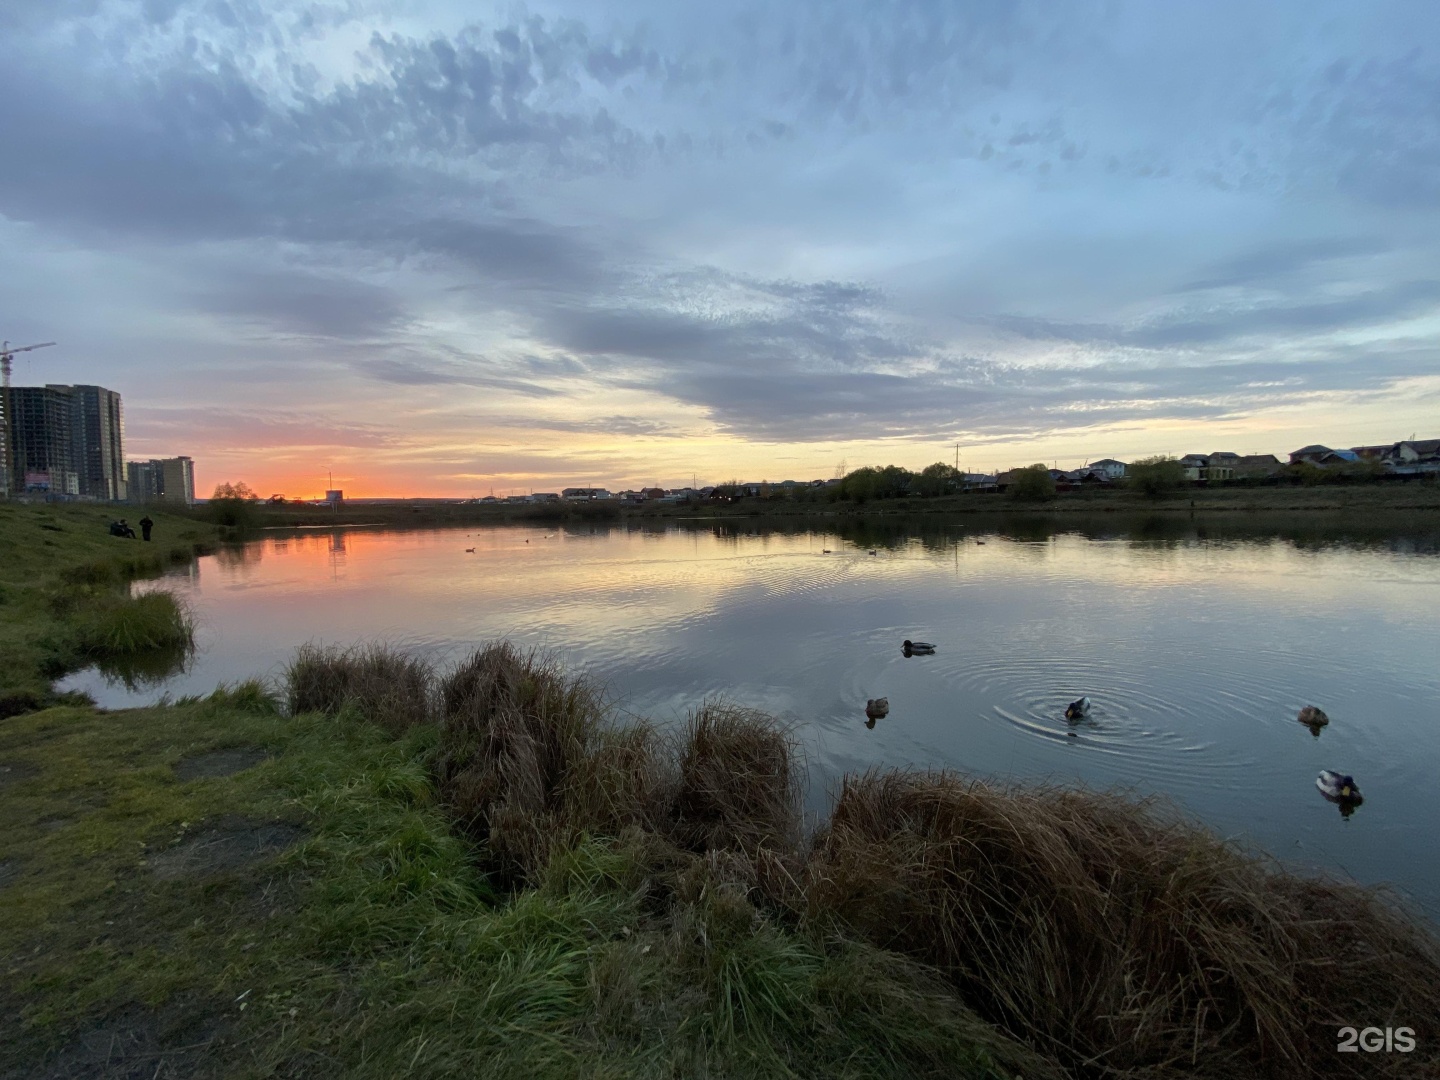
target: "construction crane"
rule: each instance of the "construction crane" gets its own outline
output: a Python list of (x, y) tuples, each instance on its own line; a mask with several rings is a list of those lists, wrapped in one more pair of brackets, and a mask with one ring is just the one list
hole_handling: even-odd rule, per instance
[(12, 363), (13, 355), (55, 345), (55, 342), (48, 342), (19, 347), (11, 348), (7, 339), (0, 346), (0, 373), (3, 373), (3, 387), (7, 392), (11, 385)]
[(12, 357), (16, 354), (55, 345), (55, 341), (11, 348), (7, 340), (0, 344), (0, 389), (0, 421), (0, 497), (8, 497), (10, 484), (10, 463), (9, 459), (10, 441), (9, 423), (10, 419), (10, 393), (12, 373)]

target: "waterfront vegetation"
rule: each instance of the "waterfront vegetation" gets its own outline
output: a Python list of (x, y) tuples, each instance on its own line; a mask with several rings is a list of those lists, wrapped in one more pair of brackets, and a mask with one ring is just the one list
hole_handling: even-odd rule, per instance
[[(86, 626), (131, 576), (168, 562), (137, 561), (139, 544), (91, 533), (97, 509), (0, 506), (0, 541), (7, 545), (0, 622), (7, 644), (30, 639), (5, 676), (44, 693), (0, 722), (0, 891), (8, 916), (0, 924), (0, 1075), (315, 1075), (1155, 1077), (1416, 1075), (1440, 1066), (1440, 960), (1434, 935), (1373, 890), (1289, 874), (1155, 805), (1090, 791), (991, 786), (948, 773), (887, 771), (846, 778), (827, 822), (807, 832), (800, 817), (800, 764), (785, 729), (766, 715), (707, 700), (675, 732), (615, 716), (597, 687), (540, 656), (490, 644), (444, 671), (391, 648), (300, 649), (279, 688), (251, 681), (156, 707), (112, 713), (47, 697), (48, 677), (83, 658)], [(1336, 1029), (1367, 1024), (1415, 1027), (1414, 1053), (1336, 1055)], [(174, 537), (209, 542), (194, 522), (152, 515)]]
[(51, 680), (87, 659), (120, 662), (160, 648), (188, 646), (193, 630), (189, 614), (168, 594), (131, 597), (130, 581), (189, 561), (215, 544), (215, 530), (186, 516), (152, 510), (155, 540), (150, 543), (108, 535), (108, 524), (117, 514), (115, 508), (95, 505), (27, 505), (0, 502), (0, 646), (6, 661), (0, 665), (0, 717), (56, 700), (50, 689)]
[[(349, 502), (334, 508), (302, 503), (250, 505), (251, 528), (317, 527), (362, 524), (405, 528), (507, 523), (600, 525), (647, 519), (717, 519), (744, 517), (836, 519), (903, 515), (989, 518), (1016, 512), (1017, 502), (1006, 493), (920, 494), (883, 487), (877, 484), (861, 497), (843, 497), (834, 489), (771, 489), (767, 495), (745, 496), (730, 502), (703, 500), (665, 504), (650, 502), (627, 507), (614, 500), (539, 504), (487, 504), (441, 500), (411, 500), (380, 503)], [(1434, 479), (1358, 479), (1325, 474), (1326, 483), (1240, 481), (1212, 486), (1172, 485), (1163, 475), (1158, 485), (1094, 484), (1018, 502), (1042, 504), (1046, 513), (1250, 513), (1333, 512), (1348, 513), (1440, 511), (1440, 482)], [(882, 478), (885, 470), (869, 470)]]

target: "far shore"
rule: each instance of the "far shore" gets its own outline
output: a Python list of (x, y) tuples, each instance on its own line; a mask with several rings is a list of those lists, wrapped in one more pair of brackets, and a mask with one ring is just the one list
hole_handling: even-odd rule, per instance
[(1019, 501), (1001, 493), (871, 500), (862, 504), (806, 494), (797, 497), (745, 498), (732, 503), (705, 501), (678, 504), (625, 506), (610, 501), (494, 505), (426, 499), (347, 503), (335, 508), (296, 503), (259, 508), (263, 527), (387, 526), (392, 527), (434, 527), (442, 525), (728, 519), (735, 518), (849, 519), (882, 517), (1092, 514), (1203, 515), (1226, 514), (1301, 514), (1305, 515), (1440, 514), (1440, 482), (1421, 481), (1305, 486), (1235, 486), (1186, 489), (1156, 499), (1122, 487), (1068, 491), (1042, 502)]

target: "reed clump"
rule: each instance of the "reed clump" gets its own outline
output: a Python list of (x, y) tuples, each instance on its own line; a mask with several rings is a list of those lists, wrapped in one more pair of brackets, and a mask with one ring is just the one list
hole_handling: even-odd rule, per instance
[[(496, 872), (507, 882), (535, 881), (554, 847), (574, 839), (588, 824), (631, 815), (631, 808), (615, 802), (627, 789), (601, 784), (602, 776), (630, 771), (622, 747), (612, 755), (614, 768), (595, 760), (605, 708), (598, 688), (582, 678), (565, 678), (557, 663), (501, 642), (478, 650), (440, 681), (441, 751), (437, 763), (437, 781), (443, 798), (462, 830), (486, 844)], [(638, 767), (647, 767), (643, 753)]]
[[(1440, 958), (1429, 935), (1363, 888), (1290, 876), (1188, 824), (1159, 817), (1152, 806), (1098, 794), (1054, 789), (1001, 789), (948, 774), (891, 771), (846, 778), (830, 821), (814, 842), (804, 884), (807, 917), (938, 966), (984, 1017), (1084, 1073), (1139, 1076), (1307, 1076), (1351, 1067), (1334, 1053), (1337, 1028), (1376, 1016), (1418, 1028), (1440, 1013)], [(1394, 1059), (1360, 1065), (1401, 1076), (1422, 1062)]]
[(618, 837), (625, 829), (640, 829), (686, 853), (733, 850), (752, 856), (799, 849), (799, 804), (793, 747), (787, 734), (767, 715), (717, 702), (706, 702), (692, 714), (678, 738), (663, 738), (648, 722), (612, 725), (600, 690), (586, 679), (567, 677), (553, 660), (521, 652), (508, 644), (493, 644), (476, 652), (441, 680), (442, 739), (436, 774), (445, 800), (461, 827), (485, 844), (499, 874), (510, 883), (537, 881), (553, 849), (564, 848), (583, 835)]
[(348, 648), (326, 647), (308, 644), (298, 649), (284, 676), (288, 709), (293, 714), (312, 711), (336, 714), (349, 706), (369, 721), (396, 735), (431, 720), (434, 714), (434, 670), (428, 662), (379, 644)]
[(687, 850), (732, 849), (749, 852), (794, 850), (799, 841), (799, 792), (795, 770), (796, 750), (788, 734), (769, 715), (720, 702), (706, 702), (690, 715), (681, 740), (678, 763), (679, 779), (673, 806), (671, 834)]
[(75, 618), (76, 640), (81, 653), (94, 658), (122, 657), (158, 650), (188, 649), (193, 645), (194, 635), (193, 617), (185, 604), (169, 592), (155, 591), (136, 596), (120, 593), (99, 593), (78, 609)]

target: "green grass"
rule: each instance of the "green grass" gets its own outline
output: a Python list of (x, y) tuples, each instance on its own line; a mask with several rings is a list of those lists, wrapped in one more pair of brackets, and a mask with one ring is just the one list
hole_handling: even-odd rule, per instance
[(169, 638), (172, 646), (185, 636), (183, 614), (161, 610), (166, 601), (146, 601), (134, 607), (126, 602), (129, 581), (190, 561), (198, 551), (214, 546), (215, 529), (184, 516), (158, 510), (149, 511), (156, 524), (152, 543), (108, 536), (107, 525), (123, 508), (90, 504), (24, 504), (0, 501), (0, 656), (0, 717), (55, 701), (49, 687), (52, 679), (101, 655), (115, 656), (113, 644)]
[[(111, 714), (66, 707), (10, 719), (0, 730), (0, 759), (26, 775), (0, 789), (0, 814), (18, 826), (0, 838), (0, 863), (19, 866), (4, 890), (7, 918), (0, 923), (0, 1073), (39, 1074), (41, 1062), (66, 1060), (88, 1031), (174, 1032), (199, 1048), (175, 1053), (200, 1075), (415, 1076), (467, 1075), (582, 1076), (1046, 1076), (1045, 1062), (977, 1019), (939, 979), (916, 964), (858, 943), (799, 933), (778, 924), (727, 882), (723, 866), (691, 872), (681, 900), (658, 907), (646, 884), (652, 872), (644, 838), (581, 841), (550, 862), (538, 886), (502, 899), (479, 872), (476, 848), (451, 830), (430, 775), (439, 740), (434, 727), (415, 728), (396, 741), (352, 712), (284, 718), (261, 689), (240, 687), (173, 706)], [(306, 834), (291, 850), (252, 863), (191, 877), (157, 877), (153, 870), (194, 837), (235, 819), (299, 824)], [(173, 766), (191, 755), (228, 746), (261, 747), (274, 756), (232, 777), (180, 781)]]
[(77, 645), (85, 655), (98, 658), (127, 656), (155, 650), (184, 648), (192, 644), (194, 635), (193, 620), (185, 606), (170, 593), (160, 591), (134, 596), (122, 593), (110, 594), (92, 600), (81, 608), (74, 620)]

